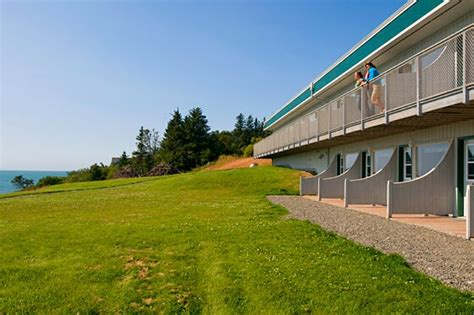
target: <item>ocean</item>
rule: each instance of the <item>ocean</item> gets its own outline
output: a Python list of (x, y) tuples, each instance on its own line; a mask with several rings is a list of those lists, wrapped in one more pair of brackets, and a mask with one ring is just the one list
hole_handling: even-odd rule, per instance
[(68, 172), (64, 171), (18, 171), (10, 170), (6, 171), (4, 170), (0, 170), (0, 194), (5, 193), (13, 192), (19, 190), (11, 184), (11, 180), (16, 176), (21, 175), (26, 178), (33, 179), (35, 184), (37, 183), (40, 178), (47, 176), (66, 176)]

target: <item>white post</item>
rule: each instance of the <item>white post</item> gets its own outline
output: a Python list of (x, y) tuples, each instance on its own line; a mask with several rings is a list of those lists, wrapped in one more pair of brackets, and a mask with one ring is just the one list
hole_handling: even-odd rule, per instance
[(316, 117), (317, 129), (316, 133), (317, 131), (317, 142), (319, 142), (320, 138), (320, 110), (317, 110), (316, 113)]
[(318, 201), (321, 201), (321, 187), (322, 181), (320, 177), (317, 179), (318, 183)]
[(361, 130), (364, 130), (364, 125), (365, 103), (366, 95), (365, 90), (365, 86), (360, 88), (361, 94), (361, 121), (360, 119), (361, 126)]
[(343, 131), (343, 135), (346, 135), (346, 111), (345, 100), (343, 96), (341, 99), (343, 110), (343, 120), (342, 125)]
[(474, 237), (474, 217), (473, 219), (474, 213), (474, 190), (473, 185), (468, 185), (467, 188), (467, 199), (466, 220), (466, 238), (469, 239), (473, 237)]
[(300, 196), (303, 196), (303, 176), (300, 176), (300, 188), (299, 186), (300, 190)]
[(417, 111), (417, 115), (420, 116), (422, 115), (422, 110), (420, 101), (421, 95), (421, 71), (420, 58), (418, 55), (415, 60), (416, 72), (416, 101)]
[[(388, 107), (388, 97), (387, 93), (388, 79), (388, 75), (384, 75), (385, 80), (384, 78), (385, 83), (384, 88), (384, 116), (385, 124), (389, 124)], [(382, 81), (382, 79), (379, 80)]]
[(392, 181), (388, 181), (387, 184), (387, 219), (390, 219), (392, 216), (392, 211), (393, 203), (392, 205), (393, 191), (393, 185)]
[[(467, 85), (467, 74), (466, 76), (467, 68), (467, 64), (466, 66), (467, 60), (467, 55), (466, 57), (467, 51), (466, 47), (467, 43), (466, 38), (467, 33), (465, 30), (462, 35), (463, 40), (462, 41), (462, 45), (463, 45), (462, 49), (463, 59), (462, 77), (463, 89), (463, 101), (466, 105), (469, 101), (468, 93), (466, 85)], [(457, 81), (457, 76), (456, 79)]]
[(344, 181), (344, 207), (347, 208), (349, 203), (349, 183), (350, 183), (349, 179), (346, 178)]
[(326, 107), (328, 111), (328, 139), (331, 139), (331, 112), (332, 112), (330, 104), (326, 104)]

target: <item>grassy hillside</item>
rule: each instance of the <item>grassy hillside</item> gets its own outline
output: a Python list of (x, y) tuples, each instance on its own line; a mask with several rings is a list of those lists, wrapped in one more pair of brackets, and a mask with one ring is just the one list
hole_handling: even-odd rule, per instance
[(279, 168), (261, 167), (253, 169), (192, 173), (167, 177), (143, 179), (139, 182), (127, 180), (62, 185), (30, 195), (0, 199), (0, 313), (25, 312), (60, 313), (126, 312), (250, 313), (282, 314), (308, 312), (329, 313), (381, 312), (440, 313), (474, 312), (473, 296), (446, 287), (438, 282), (412, 270), (397, 256), (388, 256), (369, 248), (363, 247), (327, 232), (307, 222), (281, 219), (286, 211), (270, 204), (265, 198), (265, 194), (297, 193), (298, 172)]

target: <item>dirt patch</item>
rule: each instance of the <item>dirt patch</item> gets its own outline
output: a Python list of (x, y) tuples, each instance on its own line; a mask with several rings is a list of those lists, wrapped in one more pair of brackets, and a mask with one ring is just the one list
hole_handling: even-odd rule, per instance
[(267, 166), (272, 165), (272, 159), (256, 159), (252, 157), (245, 158), (232, 156), (224, 156), (219, 158), (219, 160), (214, 164), (206, 168), (205, 170), (225, 170), (241, 168), (247, 168), (254, 163), (259, 165), (257, 166)]

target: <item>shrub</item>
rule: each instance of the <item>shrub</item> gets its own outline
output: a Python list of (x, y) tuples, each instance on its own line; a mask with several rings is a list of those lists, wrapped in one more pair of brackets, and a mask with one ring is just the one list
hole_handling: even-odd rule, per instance
[(249, 157), (253, 156), (253, 144), (250, 144), (246, 146), (243, 151), (243, 156), (245, 157)]
[(65, 177), (55, 176), (48, 176), (41, 178), (38, 182), (36, 186), (39, 187), (54, 185), (60, 184), (64, 182)]

